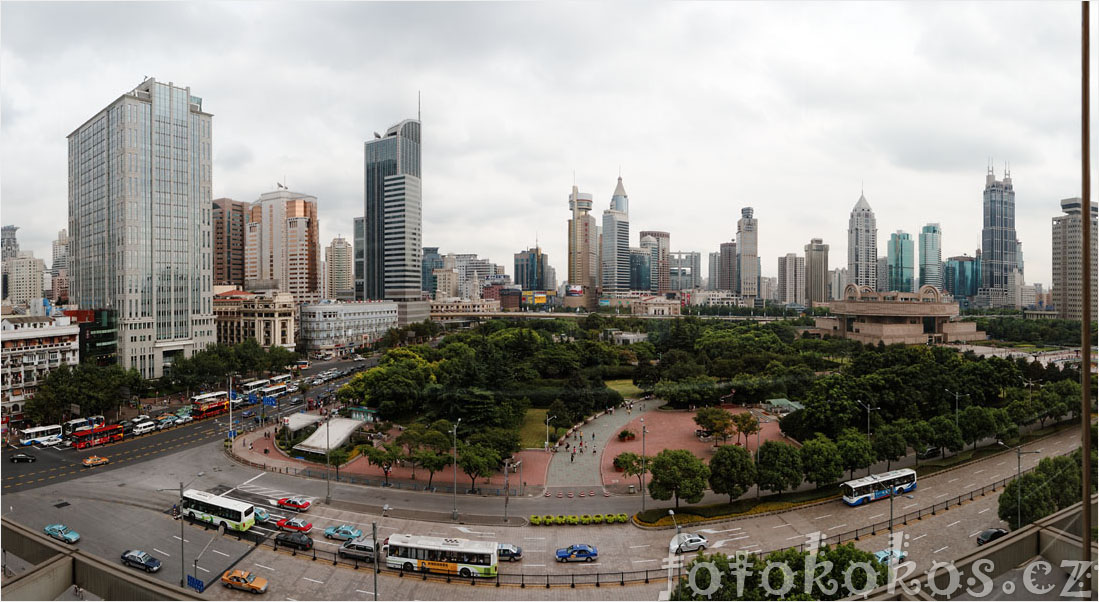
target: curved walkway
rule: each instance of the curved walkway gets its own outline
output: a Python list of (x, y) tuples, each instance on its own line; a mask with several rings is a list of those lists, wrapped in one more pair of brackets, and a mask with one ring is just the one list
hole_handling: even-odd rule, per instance
[[(613, 413), (605, 412), (598, 415), (590, 421), (578, 426), (561, 440), (560, 451), (552, 455), (547, 474), (546, 485), (547, 490), (587, 488), (602, 488), (603, 484), (600, 469), (602, 455), (608, 443), (631, 421), (648, 411), (657, 408), (665, 402), (658, 400), (634, 401), (632, 411), (622, 407), (615, 408)], [(575, 446), (577, 452), (574, 457), (571, 451)], [(583, 437), (583, 446), (581, 449), (581, 433)]]

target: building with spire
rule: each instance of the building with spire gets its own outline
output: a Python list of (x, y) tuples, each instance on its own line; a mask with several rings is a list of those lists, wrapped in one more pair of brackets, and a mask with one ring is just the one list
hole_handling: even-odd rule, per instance
[[(1020, 246), (1015, 227), (1015, 195), (1009, 170), (1005, 169), (1004, 180), (997, 180), (990, 164), (986, 177), (986, 183), (983, 194), (982, 263), (981, 268), (982, 288), (991, 289), (1008, 289), (1012, 269), (1017, 268), (1022, 269), (1020, 257)], [(999, 297), (997, 293), (989, 293), (992, 298)]]
[(758, 290), (760, 273), (758, 251), (758, 220), (753, 217), (754, 211), (752, 207), (744, 207), (741, 211), (742, 216), (737, 223), (737, 243), (736, 258), (738, 278), (736, 285), (736, 291), (742, 298), (749, 299), (758, 296)]
[(599, 278), (599, 252), (600, 228), (591, 212), (593, 205), (592, 195), (580, 192), (574, 184), (568, 201), (572, 217), (568, 222), (568, 281), (569, 289), (566, 294), (565, 305), (571, 307), (588, 306), (593, 307), (598, 298)]
[(628, 198), (620, 175), (609, 206), (603, 214), (601, 261), (601, 276), (602, 290), (604, 294), (624, 293), (630, 291), (630, 260)]
[(848, 273), (849, 281), (860, 286), (870, 287), (873, 291), (877, 289), (878, 281), (877, 229), (875, 216), (864, 194), (860, 193), (860, 197), (851, 212), (849, 220), (848, 241)]
[(939, 223), (929, 223), (922, 228), (919, 237), (919, 284), (934, 286), (939, 289), (943, 289), (943, 268), (941, 248), (941, 229)]

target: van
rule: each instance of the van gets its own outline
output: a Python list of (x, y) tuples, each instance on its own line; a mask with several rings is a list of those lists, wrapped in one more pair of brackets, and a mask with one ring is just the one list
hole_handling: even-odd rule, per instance
[(156, 430), (156, 424), (151, 421), (144, 421), (146, 422), (141, 422), (134, 425), (133, 434), (136, 436), (145, 434)]
[(345, 541), (340, 547), (338, 551), (338, 555), (343, 558), (354, 558), (371, 562), (374, 558), (373, 549), (373, 539), (364, 536), (354, 540)]

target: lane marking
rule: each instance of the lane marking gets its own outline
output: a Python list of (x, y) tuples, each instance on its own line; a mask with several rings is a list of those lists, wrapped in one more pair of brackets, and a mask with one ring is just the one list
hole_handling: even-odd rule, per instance
[(303, 579), (311, 582), (319, 584), (323, 584), (325, 582), (306, 577), (303, 577)]
[(368, 594), (373, 594), (373, 592), (364, 590), (356, 589), (355, 591), (359, 593)]
[(949, 528), (954, 526), (960, 523), (960, 519), (959, 521), (955, 521), (946, 525), (946, 528)]
[(974, 487), (975, 487), (975, 483), (970, 483), (970, 484), (964, 486), (966, 489), (970, 489)]
[(652, 547), (648, 544), (644, 544), (646, 545), (637, 545), (629, 546), (631, 549), (642, 548)]
[(981, 533), (982, 531), (979, 530), (969, 535), (971, 538)]
[(226, 557), (229, 557), (230, 555), (219, 551), (214, 549), (210, 550), (215, 553), (220, 554)]
[(525, 537), (522, 539), (527, 540), (545, 540), (545, 537)]
[(985, 509), (979, 511), (978, 514), (982, 514), (990, 510), (989, 508), (985, 508)]
[(156, 548), (152, 548), (154, 551), (164, 556), (169, 557), (170, 557), (170, 553), (169, 555), (168, 553), (163, 551)]
[(949, 548), (949, 546), (945, 546), (943, 547), (933, 551), (933, 554), (936, 554), (945, 550)]
[[(180, 537), (178, 536), (173, 535), (172, 537), (178, 540), (180, 540)], [(183, 539), (182, 541), (187, 542), (185, 543), (190, 543), (189, 540)]]
[(832, 514), (828, 514), (826, 515), (820, 516), (815, 518), (814, 520), (819, 520), (833, 516)]
[(918, 505), (918, 503), (914, 503), (912, 504), (907, 505), (901, 509), (906, 509), (914, 507)]
[(832, 530), (848, 526), (844, 523), (844, 524), (837, 525), (829, 528), (828, 530)]
[(946, 493), (945, 493), (935, 496), (936, 499), (947, 496), (948, 494)]
[(797, 535), (795, 536), (794, 536), (786, 538), (788, 542), (790, 540), (800, 539), (804, 537), (801, 535)]
[(630, 562), (637, 563), (658, 562), (661, 560), (651, 559), (649, 560), (633, 560)]
[(928, 534), (922, 534), (914, 538), (913, 539), (912, 541), (914, 541), (922, 538), (926, 536)]
[(276, 570), (272, 568), (258, 563), (254, 563), (256, 567), (257, 566), (263, 569), (271, 571), (272, 571)]
[(525, 566), (538, 567), (545, 567), (545, 564), (528, 564)]
[(1002, 461), (998, 463), (997, 462), (996, 466), (1000, 466), (1006, 463), (1006, 461)]
[(884, 513), (881, 513), (868, 517), (870, 520), (884, 516)]
[(775, 529), (790, 526), (787, 524), (778, 524), (780, 525), (773, 526), (772, 529)]
[(959, 480), (961, 478), (955, 478), (948, 481), (946, 482), (948, 483), (952, 483)]
[(209, 573), (210, 571), (201, 566), (197, 566), (197, 568), (205, 572)]
[(975, 474), (979, 474), (985, 471), (984, 470), (983, 468), (982, 470), (978, 470), (973, 473)]

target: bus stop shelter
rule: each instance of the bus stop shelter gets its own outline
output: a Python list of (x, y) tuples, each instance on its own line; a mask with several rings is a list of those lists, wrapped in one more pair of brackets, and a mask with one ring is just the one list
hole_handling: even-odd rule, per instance
[(333, 418), (317, 426), (317, 430), (304, 441), (294, 447), (295, 450), (312, 453), (323, 454), (330, 450), (342, 446), (350, 437), (353, 432), (366, 423), (364, 421), (345, 418)]
[(322, 417), (316, 414), (296, 413), (283, 418), (284, 423), (290, 432), (296, 432), (310, 425), (320, 421)]

